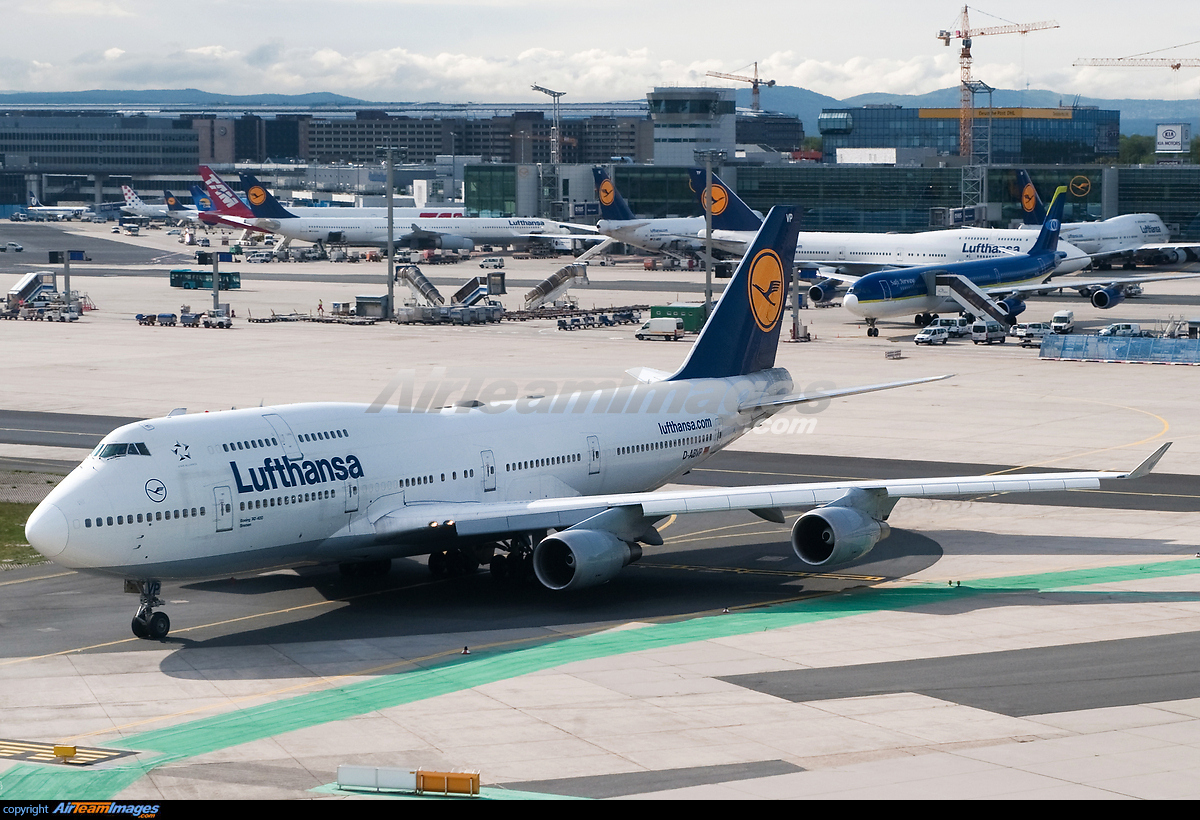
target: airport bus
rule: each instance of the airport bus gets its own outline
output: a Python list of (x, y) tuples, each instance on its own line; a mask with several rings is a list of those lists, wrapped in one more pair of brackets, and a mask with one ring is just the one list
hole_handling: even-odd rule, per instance
[[(170, 286), (188, 289), (211, 289), (213, 283), (211, 270), (201, 270), (177, 269), (170, 271)], [(240, 289), (240, 273), (221, 271), (220, 276), (220, 290), (226, 290)]]

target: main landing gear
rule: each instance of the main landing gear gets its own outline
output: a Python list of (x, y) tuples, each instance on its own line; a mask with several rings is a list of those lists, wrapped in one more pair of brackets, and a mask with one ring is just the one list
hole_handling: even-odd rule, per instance
[(939, 318), (937, 313), (922, 313), (916, 315), (914, 318), (914, 324), (922, 328), (926, 327)]
[(154, 608), (164, 606), (165, 602), (158, 597), (161, 587), (161, 582), (156, 580), (141, 580), (137, 581), (126, 581), (127, 590), (132, 584), (140, 596), (140, 603), (136, 614), (132, 620), (131, 627), (134, 635), (139, 638), (162, 641), (166, 639), (170, 629), (170, 620), (165, 612), (153, 612)]

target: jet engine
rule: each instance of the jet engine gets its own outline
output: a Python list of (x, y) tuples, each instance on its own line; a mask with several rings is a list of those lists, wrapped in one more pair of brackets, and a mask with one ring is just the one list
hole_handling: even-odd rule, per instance
[(815, 303), (819, 303), (828, 301), (834, 298), (841, 283), (835, 280), (822, 280), (812, 285), (808, 291), (808, 298)]
[(832, 567), (848, 563), (867, 554), (878, 542), (890, 534), (890, 529), (886, 523), (877, 520), (852, 507), (838, 506), (827, 506), (806, 513), (797, 520), (792, 529), (791, 541), (795, 554), (805, 563), (813, 567)]
[(463, 251), (473, 251), (475, 247), (473, 240), (462, 236), (424, 232), (426, 233), (417, 233), (407, 239), (406, 245), (415, 250), (433, 250), (437, 249)]
[(1093, 306), (1099, 309), (1108, 309), (1122, 302), (1126, 296), (1121, 286), (1114, 285), (1107, 288), (1096, 290), (1091, 296), (1091, 301)]
[(997, 303), (1000, 308), (1006, 313), (1010, 323), (1016, 320), (1014, 318), (1025, 310), (1026, 306), (1024, 301), (1016, 297), (1009, 297), (1008, 299), (1002, 300)]
[(626, 565), (641, 558), (642, 551), (638, 545), (625, 542), (609, 532), (583, 529), (568, 529), (543, 539), (535, 548), (533, 554), (533, 566), (535, 574), (540, 583), (553, 590), (580, 589), (608, 582)]

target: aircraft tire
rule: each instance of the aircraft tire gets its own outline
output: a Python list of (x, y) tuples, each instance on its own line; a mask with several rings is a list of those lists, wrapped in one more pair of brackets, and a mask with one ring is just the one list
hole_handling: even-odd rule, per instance
[(436, 577), (441, 577), (447, 574), (447, 568), (446, 553), (443, 551), (436, 551), (429, 554), (428, 566), (431, 573)]
[(135, 637), (143, 639), (149, 637), (149, 631), (148, 624), (141, 619), (135, 616), (132, 620), (131, 627), (133, 633)]
[(166, 639), (170, 629), (170, 620), (166, 613), (160, 611), (153, 614), (149, 620), (148, 627), (148, 638), (155, 640), (162, 641)]

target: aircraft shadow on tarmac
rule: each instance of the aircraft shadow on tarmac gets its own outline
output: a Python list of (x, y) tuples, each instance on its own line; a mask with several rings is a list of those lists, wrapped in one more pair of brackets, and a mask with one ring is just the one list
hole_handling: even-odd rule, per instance
[(938, 543), (920, 534), (896, 530), (864, 559), (829, 573), (813, 573), (792, 555), (786, 531), (781, 529), (776, 542), (750, 538), (754, 543), (652, 552), (604, 585), (575, 592), (551, 592), (530, 581), (515, 583), (493, 579), (486, 568), (467, 576), (434, 580), (422, 559), (394, 561), (390, 574), (379, 578), (344, 577), (332, 567), (311, 567), (292, 572), (185, 584), (167, 596), (179, 594), (236, 618), (248, 604), (255, 612), (273, 611), (320, 601), (342, 602), (333, 610), (319, 606), (264, 616), (257, 627), (254, 619), (202, 632), (213, 637), (191, 637), (185, 632), (174, 632), (165, 643), (181, 647), (214, 648), (289, 644), (299, 642), (421, 637), (457, 633), (489, 633), (527, 629), (532, 639), (551, 637), (544, 630), (652, 620), (681, 620), (731, 609), (752, 607), (872, 585), (918, 572), (936, 563), (943, 553)]

